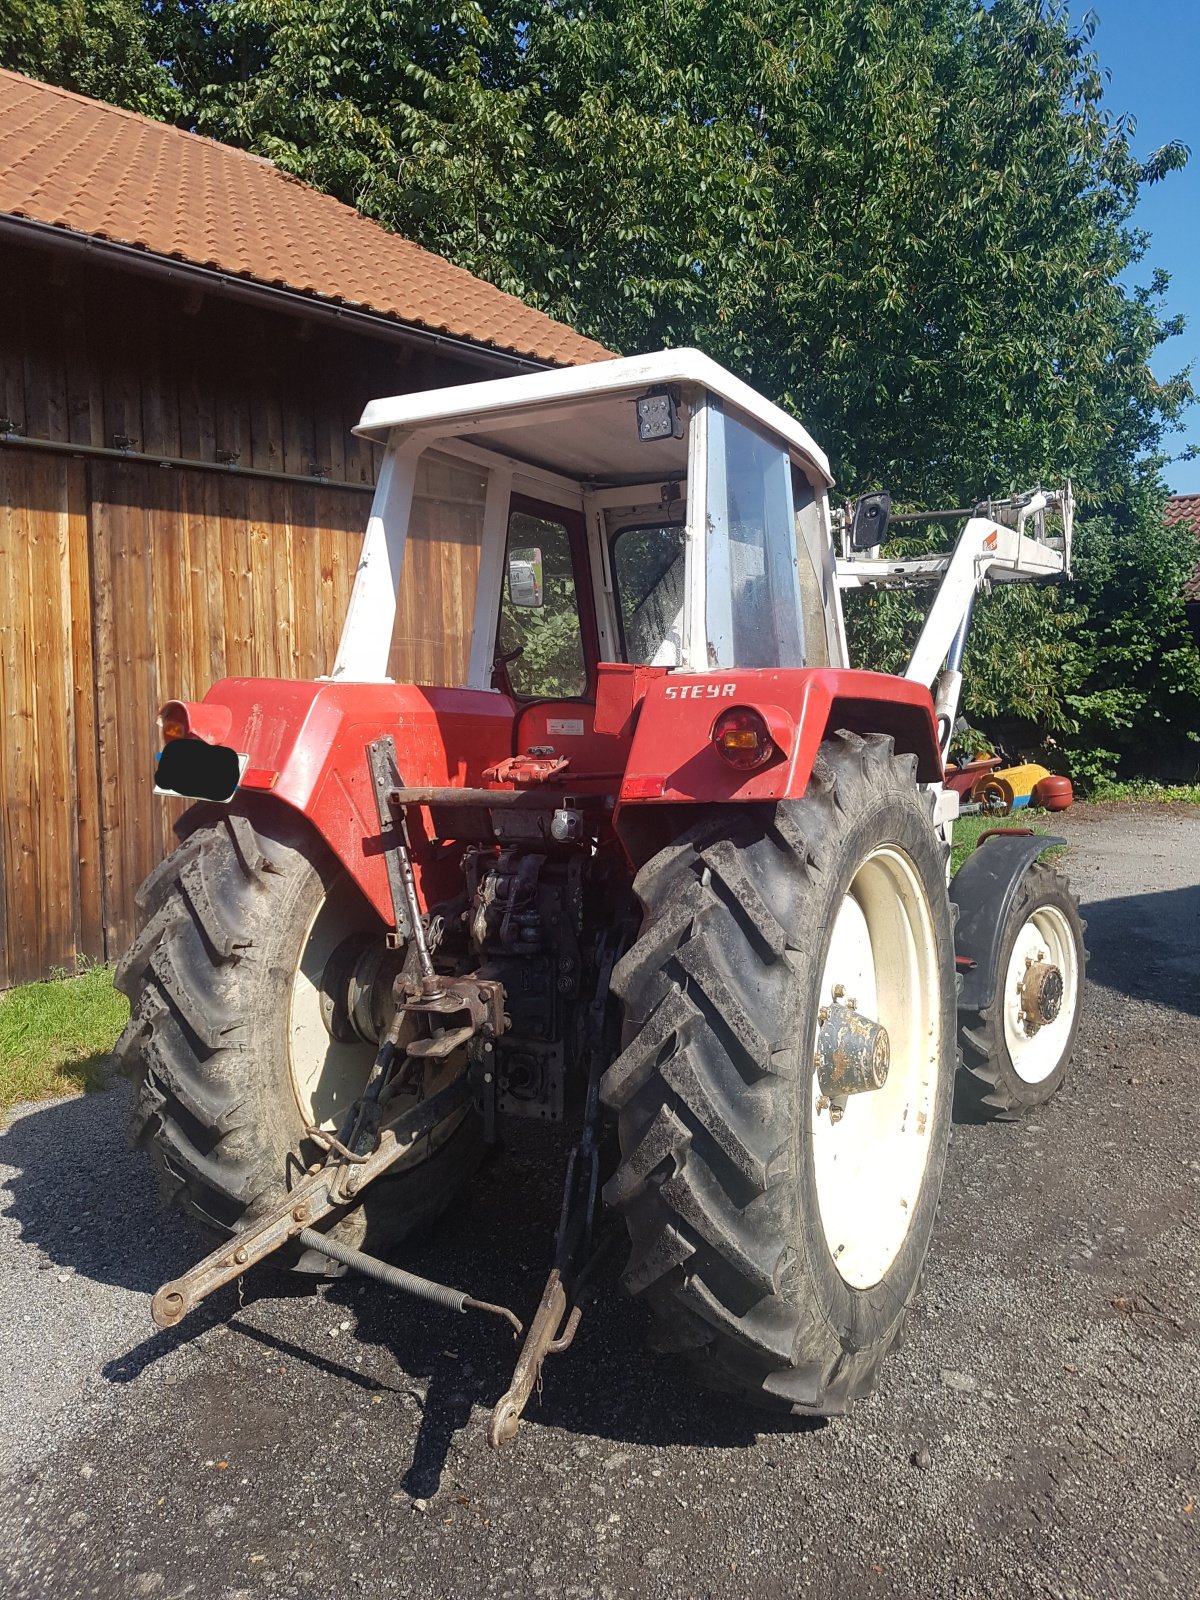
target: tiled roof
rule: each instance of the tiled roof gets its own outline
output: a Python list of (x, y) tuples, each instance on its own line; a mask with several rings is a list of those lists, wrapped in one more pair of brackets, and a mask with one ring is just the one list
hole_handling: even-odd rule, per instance
[(560, 366), (606, 359), (604, 347), (275, 168), (261, 157), (0, 69), (0, 211), (372, 312), (478, 344)]
[(1200, 494), (1171, 496), (1166, 503), (1165, 519), (1168, 526), (1185, 525), (1200, 535)]
[[(1168, 527), (1176, 526), (1187, 529), (1200, 541), (1200, 494), (1172, 496), (1168, 499), (1164, 517)], [(1184, 594), (1187, 601), (1200, 600), (1200, 551), (1198, 551), (1198, 562), (1185, 586)]]

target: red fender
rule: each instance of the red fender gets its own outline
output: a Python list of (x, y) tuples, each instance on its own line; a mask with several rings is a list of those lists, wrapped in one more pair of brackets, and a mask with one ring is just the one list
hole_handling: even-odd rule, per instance
[[(622, 810), (632, 805), (742, 803), (798, 798), (804, 794), (820, 742), (836, 729), (891, 735), (898, 752), (916, 754), (918, 781), (940, 782), (943, 772), (933, 700), (927, 688), (900, 677), (859, 670), (823, 669), (741, 669), (701, 674), (671, 673), (646, 684), (614, 822), (620, 835)], [(771, 730), (779, 753), (768, 765), (751, 772), (735, 769), (718, 752), (710, 737), (717, 715), (734, 707), (758, 710)]]
[[(613, 827), (628, 849), (643, 807), (773, 801), (803, 795), (820, 742), (834, 729), (891, 734), (898, 751), (916, 754), (920, 781), (940, 781), (942, 769), (932, 700), (926, 688), (896, 677), (862, 671), (750, 669), (693, 675), (612, 665), (602, 669), (594, 724), (572, 764), (571, 778), (589, 788), (588, 772), (623, 773)], [(169, 702), (163, 719), (185, 727), (189, 736), (226, 744), (247, 758), (240, 790), (267, 794), (309, 819), (386, 923), (392, 924), (392, 907), (366, 753), (367, 744), (388, 733), (394, 738), (401, 777), (408, 786), (485, 786), (486, 770), (512, 756), (517, 709), (509, 697), (495, 692), (385, 684), (227, 678), (213, 686), (202, 703)], [(780, 752), (769, 764), (751, 773), (734, 769), (718, 753), (710, 738), (718, 712), (740, 706), (760, 711)], [(453, 894), (459, 883), (455, 854), (421, 850), (415, 838), (414, 867), (424, 905)], [(579, 706), (580, 719), (590, 723), (591, 708)]]
[[(515, 706), (506, 696), (493, 692), (372, 683), (342, 683), (263, 679), (225, 679), (212, 686), (202, 703), (170, 702), (163, 714), (186, 719), (191, 736), (205, 738), (220, 726), (222, 742), (248, 758), (240, 786), (242, 793), (265, 792), (308, 818), (389, 926), (393, 913), (366, 753), (367, 744), (388, 733), (395, 739), (400, 777), (409, 786), (483, 785), (484, 769), (511, 756)], [(441, 899), (459, 886), (458, 862), (451, 862), (443, 883), (434, 863), (415, 850), (414, 870), (424, 904)]]

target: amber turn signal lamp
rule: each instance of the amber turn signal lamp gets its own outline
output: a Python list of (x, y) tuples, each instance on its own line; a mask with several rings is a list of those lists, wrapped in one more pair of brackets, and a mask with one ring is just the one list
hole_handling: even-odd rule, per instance
[(753, 709), (733, 708), (722, 713), (714, 723), (711, 736), (718, 753), (730, 765), (741, 770), (754, 770), (766, 764), (777, 752), (764, 719)]
[(223, 744), (230, 733), (232, 724), (232, 710), (222, 703), (206, 703), (171, 700), (161, 707), (158, 720), (164, 744), (184, 738), (197, 739), (210, 745)]

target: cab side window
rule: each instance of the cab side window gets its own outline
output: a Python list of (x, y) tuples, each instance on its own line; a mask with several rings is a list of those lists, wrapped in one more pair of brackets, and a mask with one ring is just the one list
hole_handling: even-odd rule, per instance
[(804, 643), (804, 662), (807, 667), (829, 666), (830, 662), (827, 621), (828, 611), (834, 600), (827, 593), (821, 552), (828, 536), (824, 532), (815, 492), (802, 473), (793, 464), (792, 475), (797, 561)]
[(574, 698), (585, 694), (587, 677), (569, 534), (564, 524), (518, 510), (510, 514), (497, 648), (513, 692), (521, 698)]
[(626, 663), (675, 667), (681, 663), (684, 596), (684, 528), (672, 525), (629, 527), (619, 531), (612, 543), (612, 568)]

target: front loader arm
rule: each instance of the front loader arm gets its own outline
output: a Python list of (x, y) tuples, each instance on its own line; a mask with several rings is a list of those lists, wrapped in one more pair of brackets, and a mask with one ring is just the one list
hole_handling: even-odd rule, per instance
[(904, 674), (908, 680), (928, 685), (935, 679), (973, 602), (975, 596), (985, 581), (1035, 581), (1056, 576), (1065, 570), (1063, 553), (1014, 529), (1005, 527), (985, 517), (974, 517), (969, 520), (952, 553), (934, 601)]
[(974, 597), (986, 581), (1033, 582), (1058, 576), (1067, 570), (1065, 552), (983, 516), (970, 518), (950, 555), (894, 560), (879, 557), (844, 559), (837, 562), (838, 588), (910, 588), (937, 582), (939, 587), (904, 676), (913, 682), (932, 683), (974, 601)]
[[(961, 665), (976, 594), (988, 582), (1035, 582), (1070, 574), (1074, 500), (1070, 482), (1058, 493), (1039, 491), (991, 504), (989, 509), (1010, 520), (1006, 523), (984, 515), (971, 515), (950, 554), (889, 561), (878, 556), (839, 559), (836, 570), (839, 588), (912, 587), (938, 582), (938, 589), (903, 676), (911, 682), (934, 687), (943, 759), (948, 751), (961, 690)], [(1044, 519), (1048, 510), (1057, 511), (1062, 521), (1061, 548), (1047, 543)], [(899, 520), (920, 520), (919, 513)], [(1034, 533), (1025, 532), (1032, 521)]]

